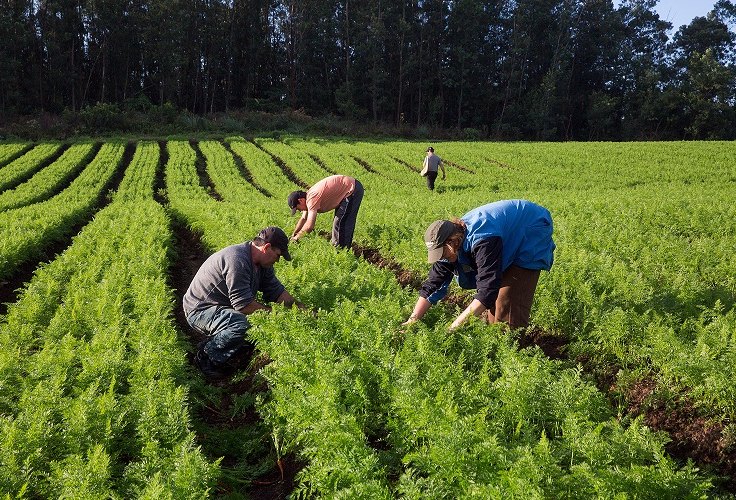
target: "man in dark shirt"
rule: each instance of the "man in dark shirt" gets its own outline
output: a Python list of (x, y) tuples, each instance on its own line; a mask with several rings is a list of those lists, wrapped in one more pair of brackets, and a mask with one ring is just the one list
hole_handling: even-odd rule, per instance
[[(276, 302), (290, 306), (296, 302), (276, 277), (272, 266), (282, 257), (288, 261), (292, 260), (288, 250), (288, 238), (281, 228), (271, 226), (264, 229), (251, 241), (229, 246), (210, 256), (202, 265), (196, 274), (183, 299), (183, 307), (189, 326), (208, 337), (195, 355), (195, 363), (208, 378), (216, 379), (226, 376), (236, 368), (232, 362), (236, 356), (249, 353), (253, 346), (244, 336), (250, 325), (246, 316), (258, 310), (271, 310), (265, 303)], [(259, 290), (262, 294), (263, 301), (255, 299)]]

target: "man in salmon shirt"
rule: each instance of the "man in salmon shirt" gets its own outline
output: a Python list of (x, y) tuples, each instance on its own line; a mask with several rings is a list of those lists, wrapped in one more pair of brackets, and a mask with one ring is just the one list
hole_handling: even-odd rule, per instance
[(343, 175), (333, 175), (319, 181), (306, 192), (302, 191), (293, 191), (288, 197), (288, 205), (292, 211), (292, 215), (298, 210), (303, 212), (291, 236), (291, 241), (297, 242), (300, 238), (314, 229), (316, 220), (317, 214), (334, 210), (334, 216), (331, 241), (333, 245), (343, 248), (350, 248), (353, 238), (357, 214), (363, 197), (364, 191), (362, 184), (357, 180), (351, 177)]

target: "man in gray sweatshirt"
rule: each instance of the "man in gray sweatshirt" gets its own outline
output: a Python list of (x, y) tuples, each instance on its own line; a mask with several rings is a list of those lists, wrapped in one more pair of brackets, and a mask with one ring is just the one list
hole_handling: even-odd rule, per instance
[[(236, 370), (234, 360), (253, 350), (253, 344), (246, 339), (245, 335), (250, 325), (246, 317), (257, 310), (269, 310), (268, 302), (282, 303), (290, 307), (296, 302), (276, 277), (273, 266), (282, 257), (288, 261), (292, 260), (288, 250), (288, 238), (281, 228), (272, 226), (264, 229), (251, 241), (229, 246), (211, 255), (202, 265), (196, 274), (183, 299), (183, 307), (189, 326), (207, 337), (195, 354), (195, 363), (209, 379), (221, 379)], [(256, 299), (259, 291), (263, 299)]]

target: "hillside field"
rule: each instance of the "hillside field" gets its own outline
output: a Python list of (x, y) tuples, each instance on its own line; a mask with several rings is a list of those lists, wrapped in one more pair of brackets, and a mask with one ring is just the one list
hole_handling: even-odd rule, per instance
[[(736, 166), (733, 142), (571, 143), (412, 142), (284, 137), (233, 137), (218, 140), (92, 141), (0, 144), (0, 323), (0, 494), (13, 498), (474, 498), (726, 498), (736, 493)], [(286, 205), (287, 194), (335, 173), (355, 176), (365, 187), (352, 251), (334, 249), (329, 242), (332, 214), (320, 214), (315, 232), (289, 247), (294, 260), (276, 264), (276, 274), (292, 295), (312, 309), (312, 314), (280, 307), (250, 316), (257, 349), (248, 366), (224, 383), (208, 384), (190, 362), (199, 339), (182, 318), (181, 298), (201, 262), (219, 248), (251, 239), (266, 225), (279, 225), (289, 235), (297, 221)], [(475, 321), (450, 334), (446, 328), (473, 294), (454, 285), (448, 298), (404, 332), (400, 325), (409, 315), (429, 268), (422, 236), (432, 220), (455, 217), (493, 200), (528, 198), (549, 209), (554, 219), (555, 264), (540, 276), (529, 329), (519, 333)], [(431, 193), (419, 172), (428, 145), (444, 160), (448, 176)]]

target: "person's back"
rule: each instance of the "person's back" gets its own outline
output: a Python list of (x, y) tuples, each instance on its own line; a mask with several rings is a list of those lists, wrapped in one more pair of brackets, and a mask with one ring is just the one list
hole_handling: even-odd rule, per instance
[(351, 177), (343, 175), (333, 175), (319, 181), (306, 192), (306, 200), (307, 210), (314, 210), (319, 213), (322, 213), (334, 210), (344, 199), (352, 194), (355, 189), (356, 184), (356, 180)]
[[(540, 241), (540, 251), (551, 258), (546, 241), (547, 237), (552, 234), (552, 220), (551, 215), (547, 209), (530, 201), (518, 200), (503, 200), (487, 204), (470, 211), (461, 217), (467, 226), (467, 236), (463, 244), (463, 250), (469, 252), (481, 240), (494, 236), (500, 237), (503, 243), (502, 260), (502, 271), (514, 263), (528, 269), (547, 268), (551, 266), (551, 262), (538, 262), (535, 242)], [(528, 238), (527, 231), (532, 231), (536, 238)]]
[(437, 173), (439, 166), (441, 162), (441, 158), (434, 153), (432, 153), (426, 157), (425, 161), (427, 162), (427, 166), (428, 172), (433, 172)]
[(421, 174), (427, 178), (427, 185), (430, 190), (434, 190), (435, 181), (438, 175), (438, 171), (441, 167), (444, 181), (445, 177), (445, 171), (444, 166), (440, 157), (434, 153), (434, 149), (430, 146), (427, 150), (427, 154), (424, 160), (423, 167)]

